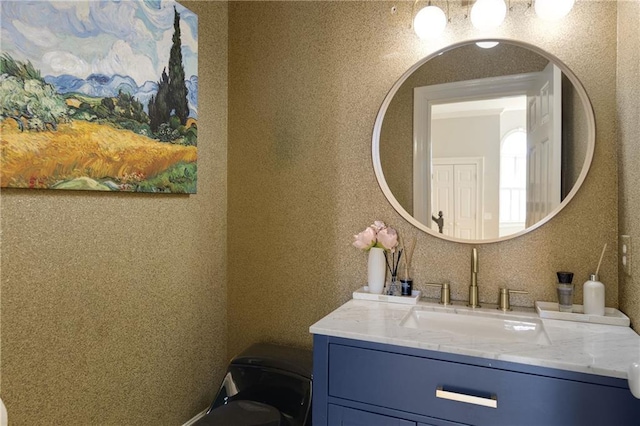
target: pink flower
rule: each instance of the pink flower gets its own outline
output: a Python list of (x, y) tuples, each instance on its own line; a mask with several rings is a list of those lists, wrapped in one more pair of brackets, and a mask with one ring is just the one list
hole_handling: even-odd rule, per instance
[(386, 228), (387, 227), (383, 221), (374, 221), (374, 223), (369, 227), (373, 228), (376, 232), (377, 233)]
[(369, 250), (376, 242), (376, 231), (371, 227), (367, 227), (365, 230), (354, 236), (355, 240), (352, 245), (360, 249), (365, 250)]
[(398, 244), (398, 235), (395, 229), (388, 227), (379, 231), (377, 235), (377, 240), (384, 248), (393, 252)]

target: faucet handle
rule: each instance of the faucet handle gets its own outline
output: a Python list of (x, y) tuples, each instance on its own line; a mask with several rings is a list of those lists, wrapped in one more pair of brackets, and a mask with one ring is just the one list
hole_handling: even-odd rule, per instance
[(425, 283), (426, 286), (435, 287), (439, 287), (441, 290), (440, 304), (444, 305), (445, 306), (450, 305), (451, 302), (450, 297), (450, 286), (449, 282), (446, 282), (442, 283)]
[(510, 301), (510, 294), (528, 294), (528, 291), (516, 290), (511, 290), (507, 288), (500, 288), (499, 298), (498, 309), (505, 312), (511, 310)]

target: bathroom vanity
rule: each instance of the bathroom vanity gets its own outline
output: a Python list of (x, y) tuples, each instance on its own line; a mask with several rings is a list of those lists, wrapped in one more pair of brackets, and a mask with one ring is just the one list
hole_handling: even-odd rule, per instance
[[(353, 299), (310, 327), (314, 339), (313, 422), (320, 426), (532, 425), (539, 426), (561, 425), (614, 426), (640, 424), (640, 401), (630, 391), (626, 373), (633, 366), (631, 389), (640, 396), (640, 357), (640, 337), (629, 327), (540, 317), (532, 309), (505, 313), (493, 307), (467, 308), (465, 304), (448, 308), (420, 301), (416, 306)], [(549, 221), (571, 201), (586, 178), (595, 151), (595, 116), (585, 89), (570, 69), (559, 59), (537, 47), (512, 40), (494, 39), (493, 50), (477, 49), (476, 40), (462, 42), (433, 53), (413, 65), (391, 88), (378, 113), (372, 134), (372, 160), (379, 186), (391, 205), (408, 223), (431, 236), (454, 242), (475, 244), (496, 243), (529, 233)], [(518, 182), (508, 174), (498, 177), (483, 173), (487, 170), (499, 170), (507, 135), (520, 132), (519, 152)], [(487, 110), (471, 108), (474, 101), (516, 96), (523, 100), (519, 107), (500, 105), (493, 120)], [(471, 128), (470, 116), (482, 117), (476, 125), (496, 123), (500, 131), (463, 135), (458, 130)], [(468, 304), (478, 306), (477, 253), (474, 248)], [(513, 200), (502, 217), (501, 181), (507, 181), (522, 194), (503, 198)], [(500, 289), (501, 304), (508, 309), (508, 290)], [(460, 188), (465, 188), (465, 201), (454, 203)], [(445, 112), (436, 107), (464, 102)], [(487, 149), (478, 153), (483, 137), (487, 137)], [(444, 221), (434, 228), (435, 213)], [(506, 217), (517, 210), (518, 220)], [(517, 111), (518, 117), (502, 113)], [(473, 65), (452, 67), (451, 63)], [(466, 214), (457, 212), (464, 204)]]
[[(640, 402), (630, 392), (626, 377), (627, 367), (640, 359), (640, 337), (629, 327), (540, 319), (535, 312), (502, 313), (494, 309), (443, 308), (436, 304), (420, 303), (416, 307), (379, 302), (351, 300), (312, 326), (310, 330), (314, 335), (313, 425), (410, 426), (467, 424), (478, 425), (636, 425), (640, 418)], [(451, 316), (465, 317), (457, 325), (429, 328), (426, 323), (448, 321)], [(506, 334), (490, 330), (496, 324), (510, 331)], [(470, 324), (470, 329), (457, 328), (466, 323)], [(420, 323), (423, 314), (427, 317), (423, 327)]]

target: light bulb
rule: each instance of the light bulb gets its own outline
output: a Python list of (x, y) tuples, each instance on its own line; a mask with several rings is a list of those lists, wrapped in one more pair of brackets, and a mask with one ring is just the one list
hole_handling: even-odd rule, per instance
[(442, 34), (447, 24), (447, 19), (445, 13), (438, 6), (427, 6), (419, 11), (414, 18), (414, 29), (419, 38), (424, 39), (437, 37)]
[(494, 47), (498, 45), (500, 43), (498, 42), (489, 41), (485, 42), (476, 42), (476, 44), (477, 46), (485, 49), (489, 49)]
[(506, 16), (506, 5), (504, 0), (477, 0), (473, 7), (472, 7), (470, 16), (473, 26), (480, 30), (490, 30), (498, 27), (504, 20)]
[(541, 19), (549, 21), (555, 21), (567, 15), (574, 6), (575, 0), (535, 0), (535, 9), (536, 13)]

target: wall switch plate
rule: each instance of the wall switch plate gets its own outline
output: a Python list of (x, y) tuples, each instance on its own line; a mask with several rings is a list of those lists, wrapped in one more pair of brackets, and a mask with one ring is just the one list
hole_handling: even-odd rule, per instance
[(620, 245), (619, 252), (622, 266), (623, 270), (626, 275), (631, 276), (631, 267), (632, 253), (631, 236), (627, 235), (620, 235)]

